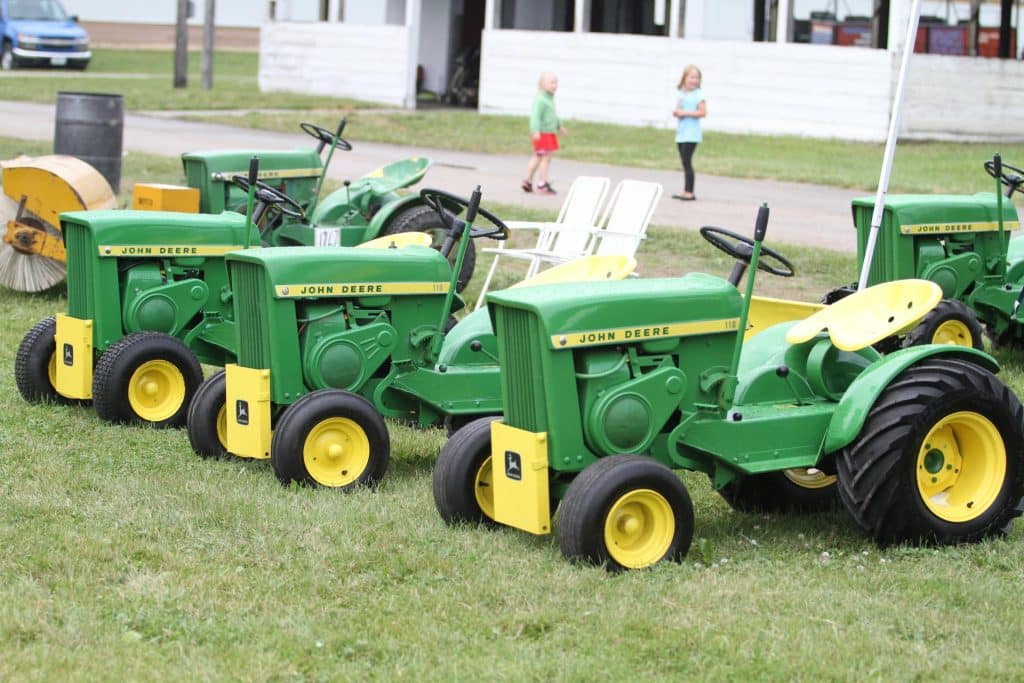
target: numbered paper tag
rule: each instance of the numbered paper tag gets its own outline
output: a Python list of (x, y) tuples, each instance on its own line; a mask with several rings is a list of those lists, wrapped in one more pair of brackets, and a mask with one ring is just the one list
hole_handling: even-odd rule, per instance
[(315, 246), (328, 247), (335, 247), (340, 246), (340, 228), (336, 227), (318, 227), (313, 229), (315, 230)]

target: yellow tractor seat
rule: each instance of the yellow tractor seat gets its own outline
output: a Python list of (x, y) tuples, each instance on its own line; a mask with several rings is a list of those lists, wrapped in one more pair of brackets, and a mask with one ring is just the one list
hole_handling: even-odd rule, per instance
[(907, 279), (876, 285), (857, 292), (827, 307), (794, 325), (787, 333), (786, 342), (793, 344), (799, 344), (810, 340), (827, 328), (832, 343), (842, 351), (857, 351), (912, 327), (942, 300), (942, 289), (935, 283), (923, 280)]
[(637, 260), (631, 256), (619, 255), (588, 255), (553, 267), (512, 285), (513, 288), (535, 286), (548, 284), (602, 280), (622, 280), (629, 276), (637, 267)]
[(359, 248), (382, 249), (399, 249), (411, 246), (418, 246), (429, 247), (433, 244), (431, 235), (421, 232), (406, 232), (392, 235), (387, 235), (356, 245)]

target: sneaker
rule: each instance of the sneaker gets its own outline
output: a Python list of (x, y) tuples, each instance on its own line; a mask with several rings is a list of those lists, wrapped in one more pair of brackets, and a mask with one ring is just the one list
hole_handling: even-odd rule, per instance
[(556, 194), (556, 192), (549, 183), (542, 183), (537, 186), (537, 191), (539, 194), (552, 195)]
[(522, 190), (527, 193), (533, 192), (533, 188), (532, 183), (528, 180), (523, 180), (521, 186)]

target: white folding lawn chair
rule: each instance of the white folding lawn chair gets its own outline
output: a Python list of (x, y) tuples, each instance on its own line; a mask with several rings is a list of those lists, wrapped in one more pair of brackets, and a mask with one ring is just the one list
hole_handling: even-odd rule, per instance
[(591, 233), (592, 244), (588, 246), (587, 253), (604, 256), (613, 255), (634, 256), (642, 240), (646, 238), (646, 232), (663, 191), (662, 185), (655, 182), (632, 180), (623, 180), (616, 187), (609, 202), (607, 211), (601, 222), (601, 227)]
[(557, 218), (553, 223), (517, 221), (506, 221), (510, 231), (533, 230), (539, 235), (533, 248), (507, 249), (502, 241), (497, 248), (485, 248), (481, 252), (494, 254), (494, 258), (483, 284), (476, 306), (481, 306), (501, 257), (529, 260), (526, 278), (534, 275), (539, 267), (542, 255), (554, 253), (562, 257), (559, 262), (564, 262), (585, 254), (592, 232), (599, 224), (598, 219), (610, 185), (610, 179), (602, 177), (580, 176), (574, 180), (567, 193)]

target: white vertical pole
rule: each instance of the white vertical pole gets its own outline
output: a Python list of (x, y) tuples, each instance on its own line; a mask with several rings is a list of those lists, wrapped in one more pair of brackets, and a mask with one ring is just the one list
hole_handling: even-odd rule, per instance
[(407, 37), (408, 57), (407, 55), (406, 91), (404, 107), (408, 109), (416, 109), (416, 88), (418, 56), (420, 37), (420, 21), (422, 0), (406, 0), (405, 27), (408, 33)]
[(920, 0), (913, 0), (903, 50), (885, 149), (868, 240), (865, 251), (858, 287), (860, 291), (866, 287), (884, 211), (884, 206), (901, 119), (902, 107), (905, 91), (904, 87), (911, 56), (913, 54), (918, 25)]
[(585, 28), (585, 24), (586, 4), (585, 0), (577, 0), (574, 5), (574, 22), (573, 31), (576, 33), (584, 32)]
[(782, 43), (788, 42), (789, 38), (789, 28), (791, 16), (791, 0), (778, 0), (776, 19), (776, 30), (774, 38), (775, 42)]
[(487, 31), (493, 30), (496, 24), (495, 17), (496, 13), (500, 11), (500, 0), (485, 0), (484, 21), (484, 30)]
[(340, 13), (340, 5), (343, 0), (328, 0), (328, 10), (327, 23), (335, 23), (339, 21)]
[(669, 11), (669, 32), (668, 34), (670, 38), (679, 38), (679, 28), (681, 11), (681, 7), (683, 0), (670, 0)]

